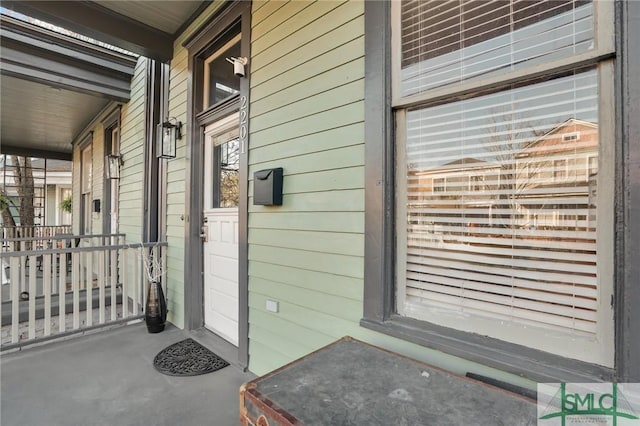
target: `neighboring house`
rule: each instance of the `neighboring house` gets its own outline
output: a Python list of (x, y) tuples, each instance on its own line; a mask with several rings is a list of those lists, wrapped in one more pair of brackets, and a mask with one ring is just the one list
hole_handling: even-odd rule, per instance
[[(37, 158), (31, 158), (30, 169), (33, 180), (34, 222), (36, 226), (45, 226), (49, 227), (71, 225), (71, 214), (63, 211), (60, 206), (65, 198), (71, 196), (72, 178), (72, 165), (71, 161)], [(20, 198), (15, 175), (15, 167), (9, 155), (2, 155), (0, 159), (0, 181), (3, 194), (7, 195), (12, 202), (10, 208), (17, 225), (20, 225), (20, 217), (17, 207), (20, 202)]]
[[(639, 131), (631, 109), (639, 102), (631, 30), (640, 5), (635, 2), (544, 2), (530, 7), (510, 0), (491, 6), (482, 3), (276, 1), (188, 3), (184, 8), (160, 1), (145, 12), (137, 2), (110, 3), (77, 13), (69, 7), (7, 1), (5, 6), (69, 26), (139, 54), (126, 99), (110, 100), (73, 138), (74, 233), (124, 233), (128, 242), (168, 241), (166, 283), (170, 322), (183, 329), (207, 328), (236, 349), (238, 363), (261, 375), (346, 334), (459, 373), (470, 372), (531, 388), (536, 381), (640, 381), (639, 314), (632, 309), (640, 300), (636, 277), (640, 234), (633, 157), (640, 150), (631, 135)], [(255, 172), (280, 167), (284, 170), (283, 205), (254, 205)], [(164, 32), (154, 43), (132, 42), (133, 30), (102, 28), (94, 14), (125, 24), (121, 13)], [(183, 125), (174, 159), (159, 159), (156, 126), (168, 118)], [(106, 179), (105, 156), (120, 155), (119, 179)], [(179, 23), (160, 21), (159, 9), (172, 9), (185, 18)], [(247, 58), (243, 77), (237, 76), (227, 58)]]

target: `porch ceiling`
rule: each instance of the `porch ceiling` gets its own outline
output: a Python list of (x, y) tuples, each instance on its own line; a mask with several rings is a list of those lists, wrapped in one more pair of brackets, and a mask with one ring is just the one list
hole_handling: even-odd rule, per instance
[(2, 153), (22, 154), (28, 152), (35, 156), (38, 151), (45, 151), (43, 156), (50, 158), (69, 158), (72, 150), (71, 142), (91, 119), (105, 107), (109, 100), (104, 98), (47, 85), (10, 76), (2, 75), (0, 79), (2, 96), (0, 97), (1, 149)]
[[(76, 40), (24, 23), (3, 16), (0, 59), (2, 91), (0, 117), (1, 130), (0, 153), (21, 153), (39, 150), (48, 158), (69, 158), (72, 148), (70, 143), (87, 124), (111, 100), (126, 102), (129, 95), (130, 78), (135, 64), (131, 57)], [(191, 19), (210, 4), (212, 0), (145, 0), (123, 1), (106, 0), (88, 1), (38, 1), (2, 0), (2, 7), (72, 31), (146, 57), (167, 61), (172, 57), (174, 40)]]
[(164, 0), (160, 1), (138, 0), (134, 1), (108, 0), (97, 0), (96, 3), (117, 13), (140, 22), (151, 27), (169, 34), (175, 34), (203, 3), (207, 4), (211, 2), (207, 2), (192, 0)]
[(125, 102), (129, 99), (131, 81), (137, 61), (136, 57), (120, 53), (7, 16), (2, 14), (0, 32), (0, 86), (2, 90), (0, 100), (0, 152), (51, 158), (69, 159), (72, 148), (71, 143), (88, 123), (111, 101)]

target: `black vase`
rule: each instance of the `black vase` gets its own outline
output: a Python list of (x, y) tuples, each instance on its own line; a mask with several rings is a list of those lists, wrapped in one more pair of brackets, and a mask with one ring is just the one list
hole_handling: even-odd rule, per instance
[(145, 319), (147, 327), (149, 333), (158, 333), (164, 330), (166, 321), (167, 311), (166, 303), (161, 284), (158, 282), (151, 282), (149, 286), (147, 300), (145, 310)]

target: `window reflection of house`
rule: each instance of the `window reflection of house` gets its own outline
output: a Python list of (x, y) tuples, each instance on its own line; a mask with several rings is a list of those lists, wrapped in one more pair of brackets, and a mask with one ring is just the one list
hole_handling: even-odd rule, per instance
[(537, 171), (535, 178), (526, 178), (519, 173), (517, 177), (519, 190), (516, 195), (518, 205), (528, 221), (527, 226), (543, 227), (559, 227), (566, 230), (585, 229), (593, 229), (595, 225), (589, 221), (590, 213), (589, 193), (591, 192), (590, 186), (595, 185), (595, 181), (589, 177), (597, 172), (597, 167), (589, 168), (597, 165), (598, 147), (598, 128), (596, 124), (574, 119), (570, 119), (530, 143), (516, 155), (517, 170), (535, 164)]
[[(497, 162), (489, 162), (474, 158), (463, 158), (430, 170), (409, 172), (409, 181), (414, 180), (416, 186), (420, 188), (420, 193), (431, 194), (438, 193), (432, 197), (410, 198), (409, 202), (428, 203), (430, 209), (467, 209), (464, 213), (475, 226), (483, 226), (498, 218), (505, 219), (505, 209), (495, 209), (498, 204), (505, 208), (503, 199), (510, 200), (511, 208), (515, 210), (509, 214), (515, 221), (502, 224), (507, 227), (528, 228), (534, 227), (593, 228), (589, 223), (589, 204), (587, 200), (591, 185), (596, 183), (590, 177), (597, 173), (597, 124), (571, 119), (531, 142), (513, 156), (514, 179), (501, 175), (505, 167)], [(468, 209), (483, 207), (477, 224), (472, 220)]]
[[(413, 315), (422, 315), (421, 305), (444, 307), (457, 297), (464, 312), (510, 319), (514, 309), (502, 307), (508, 305), (511, 295), (517, 293), (518, 322), (530, 325), (532, 316), (549, 321), (548, 327), (565, 326), (574, 328), (581, 333), (593, 333), (596, 292), (596, 239), (596, 166), (598, 158), (598, 125), (570, 118), (541, 135), (527, 140), (516, 135), (488, 137), (490, 147), (476, 150), (474, 154), (434, 167), (418, 169), (419, 162), (414, 158), (408, 171), (407, 226), (407, 310)], [(422, 165), (434, 164), (434, 156), (425, 156)], [(438, 157), (449, 159), (456, 153), (451, 149)], [(577, 296), (568, 296), (572, 291), (579, 293), (580, 307), (573, 305)], [(483, 146), (484, 141), (468, 140), (468, 146)], [(557, 311), (561, 305), (565, 310), (561, 316)]]

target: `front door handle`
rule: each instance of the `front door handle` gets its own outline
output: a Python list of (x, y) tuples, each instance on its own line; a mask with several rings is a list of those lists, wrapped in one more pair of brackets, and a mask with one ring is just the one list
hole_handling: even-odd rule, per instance
[(200, 236), (204, 243), (208, 241), (208, 226), (204, 225), (206, 226), (202, 226)]

